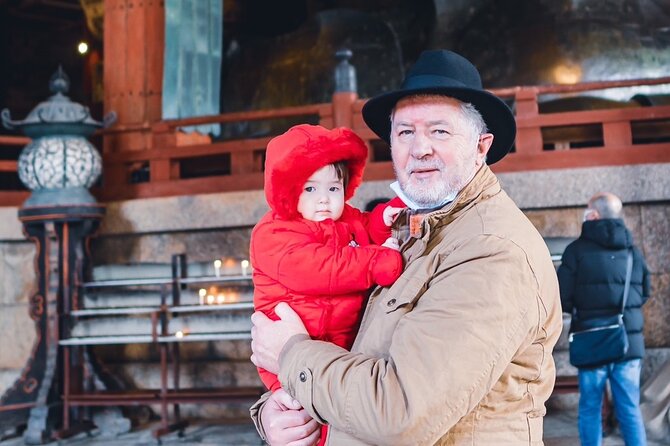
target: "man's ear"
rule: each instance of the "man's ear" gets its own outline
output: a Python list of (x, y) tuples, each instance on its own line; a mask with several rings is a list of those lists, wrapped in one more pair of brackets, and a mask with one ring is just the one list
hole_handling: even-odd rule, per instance
[(494, 139), (494, 135), (490, 133), (487, 133), (480, 135), (477, 146), (477, 150), (476, 167), (478, 168), (485, 163), (486, 156), (492, 144)]
[(598, 211), (595, 209), (591, 208), (587, 208), (586, 212), (585, 221), (589, 221), (596, 220), (600, 219), (600, 215)]

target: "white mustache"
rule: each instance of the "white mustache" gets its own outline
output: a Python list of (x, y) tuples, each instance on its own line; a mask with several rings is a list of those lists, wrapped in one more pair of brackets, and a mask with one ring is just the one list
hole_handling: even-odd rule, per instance
[(406, 173), (409, 175), (414, 171), (419, 170), (430, 170), (434, 169), (438, 170), (442, 172), (445, 167), (444, 163), (439, 160), (433, 160), (423, 161), (411, 160), (405, 168)]

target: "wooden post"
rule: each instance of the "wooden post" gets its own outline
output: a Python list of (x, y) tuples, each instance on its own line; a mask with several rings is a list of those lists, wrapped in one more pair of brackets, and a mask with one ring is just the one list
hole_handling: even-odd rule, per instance
[(527, 118), (537, 117), (539, 113), (537, 98), (537, 90), (534, 88), (520, 88), (515, 95), (516, 103), (517, 133), (515, 145), (517, 154), (522, 154), (541, 153), (543, 146), (543, 141), (540, 127), (534, 126), (527, 126), (525, 122)]
[(110, 132), (104, 136), (103, 153), (109, 153), (130, 150), (143, 150), (151, 147), (151, 125), (161, 119), (165, 20), (164, 2), (159, 0), (146, 0), (142, 2), (122, 0), (104, 0), (104, 75), (104, 101), (105, 113), (115, 111), (118, 116), (117, 126), (138, 129), (125, 132)]
[(334, 127), (339, 127), (343, 126), (351, 128), (353, 127), (353, 104), (357, 101), (358, 97), (357, 93), (353, 92), (335, 92), (332, 97), (333, 111), (333, 123)]
[(604, 146), (607, 148), (624, 147), (632, 145), (632, 135), (631, 126), (629, 121), (621, 121), (619, 122), (607, 122), (603, 124), (603, 132)]

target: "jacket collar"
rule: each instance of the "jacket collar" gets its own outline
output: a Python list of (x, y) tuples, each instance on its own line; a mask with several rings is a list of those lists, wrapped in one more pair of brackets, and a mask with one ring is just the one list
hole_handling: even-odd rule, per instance
[(422, 238), (426, 239), (430, 237), (431, 231), (437, 230), (453, 221), (474, 205), (500, 192), (501, 188), (498, 179), (487, 165), (483, 165), (477, 172), (470, 182), (459, 192), (454, 200), (446, 205), (442, 208), (426, 214), (423, 220)]

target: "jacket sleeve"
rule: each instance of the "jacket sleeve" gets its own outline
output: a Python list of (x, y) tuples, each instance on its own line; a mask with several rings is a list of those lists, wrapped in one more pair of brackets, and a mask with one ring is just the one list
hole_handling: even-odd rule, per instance
[(643, 256), (639, 250), (635, 247), (635, 251), (637, 259), (641, 264), (643, 273), (642, 278), (642, 304), (646, 303), (651, 295), (651, 280), (649, 271)]
[[(312, 416), (370, 443), (387, 445), (406, 444), (416, 445), (433, 444), (464, 416), (473, 410), (498, 382), (504, 370), (512, 363), (515, 353), (530, 346), (538, 335), (538, 285), (522, 251), (515, 245), (478, 237), (470, 248), (458, 248), (443, 261), (411, 311), (401, 306), (393, 311), (404, 311), (390, 336), (389, 356), (381, 357), (351, 352), (325, 342), (309, 340), (300, 341), (282, 351), (279, 377), (284, 389), (300, 401)], [(539, 371), (528, 375), (529, 382), (538, 377)], [(393, 317), (384, 314), (380, 311), (375, 317)], [(382, 309), (387, 303), (377, 302)]]
[(576, 258), (572, 245), (568, 245), (563, 253), (560, 265), (557, 272), (559, 282), (562, 311), (565, 313), (572, 313), (574, 304), (573, 298), (575, 289), (577, 269), (578, 267)]
[(376, 284), (384, 286), (393, 282), (402, 273), (402, 258), (399, 252), (389, 248), (372, 245), (353, 247), (348, 245), (332, 222), (322, 222), (322, 227), (328, 235), (319, 240), (309, 227), (297, 225), (293, 222), (284, 223), (275, 221), (258, 226), (254, 229), (252, 255), (254, 265), (270, 277), (289, 289), (297, 293), (327, 295), (341, 294), (365, 290)]
[(395, 207), (407, 207), (400, 198), (397, 197), (385, 203), (379, 204), (371, 212), (362, 212), (354, 208), (351, 208), (352, 212), (360, 214), (355, 217), (361, 220), (373, 243), (380, 245), (385, 242), (387, 238), (391, 237), (391, 227), (385, 225), (383, 217), (383, 213), (386, 208), (390, 206)]

